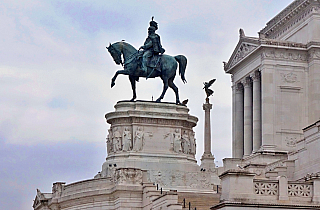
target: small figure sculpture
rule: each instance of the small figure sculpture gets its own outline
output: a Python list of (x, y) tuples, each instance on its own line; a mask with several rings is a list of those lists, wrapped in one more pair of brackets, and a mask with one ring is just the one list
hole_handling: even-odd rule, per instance
[(112, 140), (113, 144), (114, 152), (120, 151), (121, 149), (121, 139), (122, 137), (120, 133), (117, 129), (116, 127), (114, 133), (113, 131), (113, 136)]
[(110, 128), (108, 131), (108, 134), (106, 139), (107, 149), (107, 153), (110, 154), (113, 150), (112, 140), (110, 138), (111, 135), (112, 137), (111, 130)]
[(211, 96), (214, 92), (214, 91), (208, 88), (217, 80), (215, 79), (213, 79), (208, 82), (204, 82), (203, 85), (204, 83), (204, 87), (203, 90), (204, 88), (207, 96), (206, 98), (208, 99), (210, 95)]
[(195, 133), (194, 131), (190, 131), (189, 135), (190, 143), (190, 153), (194, 155), (196, 152), (196, 148), (195, 137)]
[(132, 136), (130, 131), (128, 127), (126, 127), (123, 133), (123, 151), (130, 151), (132, 147)]
[(175, 129), (175, 132), (173, 134), (173, 147), (174, 151), (178, 153), (182, 152), (181, 141), (181, 136), (180, 131), (179, 129)]
[(150, 58), (155, 55), (161, 54), (162, 55), (165, 51), (162, 47), (160, 40), (160, 36), (154, 32), (158, 29), (158, 24), (153, 19), (155, 17), (152, 17), (152, 20), (150, 22), (150, 26), (148, 29), (148, 36), (145, 41), (143, 46), (140, 47), (139, 50), (141, 49), (145, 50), (143, 51), (142, 62), (142, 71), (146, 73), (147, 73), (147, 63), (149, 62), (149, 58)]
[(138, 127), (135, 133), (134, 143), (133, 148), (133, 150), (137, 152), (138, 151), (142, 150), (143, 144), (143, 139), (144, 137), (143, 132), (141, 127)]
[(190, 153), (190, 144), (188, 132), (185, 130), (183, 131), (182, 140), (182, 145), (183, 153), (188, 154)]

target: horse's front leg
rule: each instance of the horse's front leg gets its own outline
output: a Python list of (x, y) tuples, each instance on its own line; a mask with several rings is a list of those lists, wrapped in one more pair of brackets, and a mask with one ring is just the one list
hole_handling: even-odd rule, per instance
[(127, 75), (129, 72), (126, 70), (120, 70), (116, 71), (116, 72), (111, 81), (111, 88), (115, 86), (115, 81), (118, 75), (121, 74)]
[(157, 102), (161, 102), (162, 98), (163, 99), (166, 92), (168, 88), (168, 79), (167, 78), (163, 78), (163, 91), (161, 95), (156, 101)]
[(132, 98), (130, 101), (134, 101), (136, 98), (136, 78), (131, 76), (129, 76), (129, 78), (130, 80), (133, 93), (133, 97)]

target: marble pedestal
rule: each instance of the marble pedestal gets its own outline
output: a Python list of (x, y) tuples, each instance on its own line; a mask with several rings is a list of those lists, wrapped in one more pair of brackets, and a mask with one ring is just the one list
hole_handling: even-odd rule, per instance
[(106, 114), (106, 120), (111, 125), (107, 139), (107, 149), (108, 155), (105, 162), (102, 167), (101, 177), (112, 177), (114, 172), (118, 168), (136, 168), (148, 171), (150, 181), (156, 184), (163, 188), (187, 189), (191, 188), (206, 189), (212, 189), (213, 184), (211, 179), (213, 171), (202, 172), (196, 162), (195, 156), (196, 146), (195, 134), (193, 130), (198, 121), (197, 117), (188, 114), (189, 110), (187, 107), (170, 103), (159, 103), (143, 101), (132, 102), (126, 101), (120, 101), (115, 106), (115, 111)]

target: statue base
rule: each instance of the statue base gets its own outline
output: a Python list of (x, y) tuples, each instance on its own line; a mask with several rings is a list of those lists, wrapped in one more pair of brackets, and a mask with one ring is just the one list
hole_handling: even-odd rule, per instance
[(143, 101), (132, 102), (126, 101), (120, 101), (115, 106), (115, 111), (106, 114), (106, 120), (111, 125), (107, 139), (107, 149), (108, 155), (105, 162), (102, 167), (101, 177), (112, 177), (117, 168), (135, 168), (148, 171), (150, 181), (160, 186), (158, 187), (181, 189), (195, 188), (203, 190), (212, 190), (211, 174), (202, 172), (196, 162), (195, 156), (196, 146), (195, 134), (193, 130), (198, 121), (197, 117), (188, 114), (189, 110), (186, 106), (178, 105), (171, 103), (159, 103)]

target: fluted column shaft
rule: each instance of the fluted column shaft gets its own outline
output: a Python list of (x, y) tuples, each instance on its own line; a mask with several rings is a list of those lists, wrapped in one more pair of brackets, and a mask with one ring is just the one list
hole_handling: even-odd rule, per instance
[(244, 145), (243, 133), (244, 125), (244, 116), (243, 97), (243, 87), (241, 83), (237, 83), (235, 87), (235, 110), (234, 108), (235, 114), (235, 126), (234, 133), (235, 131), (233, 142), (233, 157), (236, 158), (241, 158), (243, 157)]
[(244, 82), (244, 156), (247, 156), (251, 154), (252, 152), (253, 144), (252, 139), (253, 141), (252, 124), (252, 86), (250, 77), (246, 77), (244, 81), (243, 84)]
[(253, 84), (253, 150), (254, 152), (258, 151), (261, 145), (261, 86), (260, 73), (259, 71), (255, 71), (252, 76)]
[(212, 156), (211, 149), (211, 132), (210, 115), (210, 111), (212, 108), (212, 104), (209, 103), (208, 100), (207, 103), (203, 104), (203, 109), (205, 112), (205, 129), (204, 127), (205, 137), (204, 154), (211, 156)]

